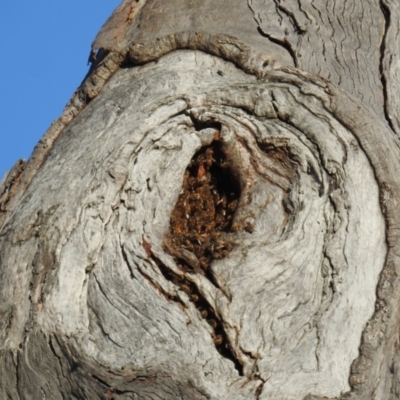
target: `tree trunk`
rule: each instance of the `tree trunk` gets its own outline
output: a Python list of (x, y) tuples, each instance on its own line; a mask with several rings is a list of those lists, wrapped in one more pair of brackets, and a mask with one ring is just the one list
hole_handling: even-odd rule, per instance
[(0, 189), (0, 399), (283, 399), (399, 399), (400, 393), (399, 321), (400, 281), (400, 172), (399, 49), (400, 5), (395, 0), (275, 0), (219, 0), (124, 0), (103, 28), (93, 44), (91, 70), (60, 118), (49, 129), (26, 164), (21, 162), (3, 179)]

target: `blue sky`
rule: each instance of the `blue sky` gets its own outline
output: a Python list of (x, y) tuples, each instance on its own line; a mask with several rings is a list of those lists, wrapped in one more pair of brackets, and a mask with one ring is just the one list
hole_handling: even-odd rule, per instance
[(120, 4), (123, 0), (70, 0), (66, 1), (54, 0), (0, 0), (0, 36), (3, 40), (0, 59), (0, 181), (6, 170), (10, 169), (19, 158), (29, 158), (34, 146), (50, 125), (61, 113), (65, 105), (84, 77), (88, 69), (87, 61), (91, 44), (96, 34), (113, 10)]

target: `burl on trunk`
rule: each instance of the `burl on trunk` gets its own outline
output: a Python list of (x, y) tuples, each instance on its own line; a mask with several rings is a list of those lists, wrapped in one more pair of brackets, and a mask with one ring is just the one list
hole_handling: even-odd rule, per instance
[(399, 121), (400, 5), (391, 0), (276, 0), (173, 0), (125, 0), (109, 19), (93, 43), (91, 70), (59, 119), (48, 130), (27, 163), (21, 162), (3, 178), (0, 188), (0, 399), (183, 399), (286, 400), (321, 399), (394, 400), (400, 397), (399, 318), (400, 286), (400, 170)]

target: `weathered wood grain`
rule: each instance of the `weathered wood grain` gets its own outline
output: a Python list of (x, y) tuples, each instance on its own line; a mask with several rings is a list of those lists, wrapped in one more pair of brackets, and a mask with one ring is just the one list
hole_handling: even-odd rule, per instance
[(302, 70), (322, 76), (341, 87), (358, 98), (373, 109), (380, 116), (384, 115), (382, 84), (380, 77), (382, 58), (380, 47), (384, 37), (386, 21), (379, 1), (335, 0), (320, 1), (306, 0), (286, 0), (271, 2), (264, 0), (249, 0), (249, 5), (252, 9), (260, 30), (267, 37), (283, 46), (292, 56), (296, 66)]
[[(343, 2), (282, 1), (216, 2), (140, 0), (123, 2), (93, 44), (111, 53), (101, 56), (59, 120), (50, 128), (29, 162), (14, 169), (0, 184), (0, 397), (7, 399), (271, 399), (294, 400), (337, 399), (395, 399), (399, 396), (398, 358), (399, 278), (400, 158), (396, 108), (398, 7), (393, 1)], [(230, 229), (221, 233), (218, 245), (227, 247), (224, 256), (211, 256), (212, 262), (204, 269), (189, 245), (176, 249), (169, 242), (171, 215), (180, 195), (186, 171), (199, 150), (218, 143), (241, 192)], [(197, 180), (205, 174), (199, 167)]]
[(398, 95), (400, 87), (399, 59), (400, 49), (399, 45), (400, 29), (399, 23), (400, 19), (400, 6), (398, 2), (389, 0), (382, 0), (381, 5), (385, 19), (385, 35), (382, 44), (382, 60), (381, 71), (384, 88), (384, 102), (386, 117), (390, 125), (395, 132), (400, 136), (399, 115), (399, 97)]
[[(119, 71), (108, 84), (108, 88), (69, 126), (68, 133), (59, 138), (2, 234), (3, 270), (2, 304), (20, 304), (12, 314), (2, 351), (18, 348), (29, 326), (72, 339), (81, 360), (95, 360), (100, 369), (120, 370), (130, 364), (135, 372), (155, 367), (178, 378), (182, 361), (188, 376), (199, 377), (191, 384), (202, 394), (214, 398), (301, 398), (309, 394), (334, 397), (351, 389), (348, 383), (351, 364), (358, 356), (361, 334), (375, 307), (375, 288), (386, 257), (385, 221), (381, 210), (374, 160), (364, 154), (363, 138), (354, 137), (353, 125), (345, 127), (335, 115), (339, 103), (348, 101), (345, 94), (331, 93), (329, 85), (288, 72), (272, 72), (260, 81), (220, 59), (197, 52), (176, 52), (146, 66)], [(221, 143), (236, 166), (243, 187), (236, 220), (254, 224), (254, 233), (234, 233), (235, 247), (229, 257), (211, 265), (214, 282), (194, 274), (188, 276), (222, 321), (232, 353), (240, 366), (239, 375), (233, 363), (216, 352), (209, 327), (185, 293), (162, 274), (158, 262), (144, 250), (143, 240), (149, 243), (156, 259), (173, 272), (178, 270), (173, 260), (163, 249), (163, 241), (169, 225), (169, 217), (180, 190), (183, 173), (195, 151), (213, 139), (213, 129), (196, 129), (195, 119), (203, 126), (221, 124)], [(389, 136), (387, 129), (372, 120), (374, 135)], [(273, 156), (275, 150), (286, 151), (288, 158), (278, 162)], [(14, 269), (6, 268), (13, 259)]]

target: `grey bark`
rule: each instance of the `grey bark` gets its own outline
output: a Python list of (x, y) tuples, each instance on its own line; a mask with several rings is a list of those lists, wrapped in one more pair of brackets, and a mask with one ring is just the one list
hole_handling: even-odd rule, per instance
[[(0, 186), (0, 399), (309, 399), (398, 399), (400, 395), (399, 318), (400, 274), (400, 166), (398, 86), (400, 6), (394, 1), (268, 1), (124, 0), (93, 43), (92, 69), (60, 118), (49, 129), (26, 164), (20, 162), (4, 178)], [(237, 226), (252, 226), (252, 230), (238, 229), (225, 234), (233, 249), (225, 258), (214, 260), (207, 273), (181, 271), (175, 253), (196, 267), (197, 259), (188, 249), (170, 251), (166, 245), (171, 215), (181, 191), (185, 172), (195, 153), (217, 139), (233, 168), (241, 193), (233, 223)], [(223, 333), (225, 350), (218, 347), (216, 329), (190, 293), (172, 277), (184, 279), (208, 307)]]

